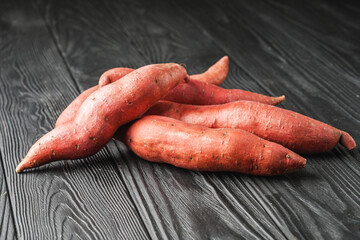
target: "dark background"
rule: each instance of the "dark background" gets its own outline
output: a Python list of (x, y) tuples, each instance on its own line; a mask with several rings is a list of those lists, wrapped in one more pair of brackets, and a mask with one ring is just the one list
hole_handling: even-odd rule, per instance
[(0, 238), (41, 239), (256, 239), (360, 239), (360, 161), (359, 147), (351, 152), (340, 146), (327, 153), (307, 156), (308, 162), (306, 168), (295, 173), (277, 177), (259, 177), (229, 173), (202, 173), (179, 169), (168, 165), (151, 163), (138, 158), (119, 142), (110, 142), (107, 147), (94, 156), (83, 160), (57, 162), (23, 174), (15, 174), (15, 167), (34, 142), (53, 127), (59, 114), (80, 92), (96, 84), (101, 73), (110, 68), (121, 66), (136, 68), (150, 63), (169, 62), (185, 63), (190, 74), (202, 72), (224, 55), (230, 56), (230, 70), (228, 78), (222, 86), (226, 88), (239, 88), (273, 96), (285, 94), (287, 98), (280, 106), (307, 115), (350, 133), (360, 144), (360, 8), (355, 1), (306, 1), (262, 0), (240, 1), (229, 0), (209, 1), (184, 0), (180, 1), (101, 1), (13, 1), (0, 1), (0, 161)]

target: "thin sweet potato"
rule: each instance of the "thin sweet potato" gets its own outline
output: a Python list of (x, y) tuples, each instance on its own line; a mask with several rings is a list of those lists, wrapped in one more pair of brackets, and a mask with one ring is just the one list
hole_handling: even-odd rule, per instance
[(198, 105), (211, 105), (222, 104), (235, 101), (244, 100), (254, 101), (261, 102), (267, 104), (275, 105), (285, 100), (285, 96), (275, 97), (271, 97), (247, 91), (238, 89), (225, 89), (212, 84), (206, 83), (200, 81), (194, 80), (190, 80), (188, 83), (180, 85), (173, 89), (169, 93), (163, 100), (166, 100), (180, 103)]
[[(216, 86), (221, 84), (225, 79), (228, 73), (229, 61), (228, 57), (226, 55), (205, 72), (201, 74), (190, 75), (190, 83), (179, 85), (168, 94), (164, 99), (165, 100), (187, 104), (202, 105), (208, 105), (221, 104), (234, 101), (242, 100), (257, 101), (267, 104), (276, 105), (285, 100), (285, 96), (275, 97), (271, 97), (239, 89), (226, 89)], [(123, 71), (122, 68), (115, 68), (107, 71), (100, 77), (99, 86), (103, 86), (119, 79), (122, 75), (117, 73), (119, 71)]]
[(164, 101), (159, 101), (144, 114), (147, 115), (160, 115), (169, 117), (183, 121), (188, 123), (197, 124), (213, 128), (239, 128), (255, 134), (260, 137), (280, 144), (298, 153), (317, 153), (330, 150), (336, 146), (339, 141), (343, 145), (349, 150), (354, 149), (356, 145), (354, 139), (347, 133), (316, 120), (305, 116), (295, 112), (256, 102), (246, 101), (233, 102), (221, 105), (201, 106), (187, 105)]
[(128, 74), (116, 82), (99, 89), (90, 95), (82, 104), (74, 120), (58, 127), (46, 134), (33, 145), (21, 163), (17, 166), (16, 171), (20, 172), (25, 169), (39, 166), (54, 161), (66, 159), (76, 159), (86, 157), (94, 154), (104, 147), (114, 134), (118, 127), (140, 116), (153, 104), (181, 82), (188, 79), (186, 71), (183, 67), (177, 64), (172, 63), (168, 64), (161, 64), (149, 65), (138, 69)]
[(116, 138), (123, 140), (125, 134), (125, 142), (132, 150), (135, 154), (148, 161), (171, 164), (175, 166), (187, 169), (199, 171), (225, 171), (238, 172), (255, 175), (275, 175), (287, 173), (304, 167), (306, 163), (306, 159), (280, 145), (260, 138), (255, 135), (240, 129), (215, 129), (209, 128), (199, 125), (190, 124), (174, 119), (161, 116), (146, 116), (135, 122), (127, 129), (123, 129), (117, 132)]

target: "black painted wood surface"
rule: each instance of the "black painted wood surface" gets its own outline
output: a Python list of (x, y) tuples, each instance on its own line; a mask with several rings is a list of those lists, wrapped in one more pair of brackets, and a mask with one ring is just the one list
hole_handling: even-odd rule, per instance
[(101, 73), (112, 67), (123, 66), (136, 68), (150, 63), (167, 62), (185, 63), (189, 73), (201, 72), (225, 54), (230, 57), (230, 74), (222, 86), (228, 88), (240, 88), (270, 95), (286, 95), (287, 99), (281, 106), (323, 121), (348, 132), (360, 143), (360, 7), (354, 0), (340, 3), (325, 1), (277, 1), (263, 0), (241, 1), (228, 0), (216, 1), (167, 1), (163, 0), (111, 1), (45, 1), (39, 0), (33, 3), (15, 1), (0, 3), (0, 91), (1, 147), (0, 238), (41, 239), (65, 238), (96, 239), (146, 238), (166, 239), (360, 239), (360, 160), (359, 147), (350, 152), (340, 146), (326, 153), (306, 156), (308, 163), (304, 170), (283, 176), (267, 178), (228, 173), (203, 173), (184, 170), (167, 165), (150, 163), (138, 158), (121, 143), (112, 141), (105, 149), (93, 157), (83, 160), (57, 162), (25, 174), (15, 174), (14, 169), (34, 141), (52, 128), (58, 115), (80, 92), (96, 84)]

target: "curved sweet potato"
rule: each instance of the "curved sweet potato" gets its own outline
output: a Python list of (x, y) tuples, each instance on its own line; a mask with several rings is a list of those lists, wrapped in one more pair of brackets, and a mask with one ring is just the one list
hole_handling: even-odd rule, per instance
[(339, 141), (349, 150), (354, 149), (356, 145), (354, 139), (347, 133), (316, 120), (295, 112), (256, 102), (246, 101), (233, 102), (221, 105), (201, 106), (187, 105), (164, 101), (159, 101), (144, 114), (147, 115), (160, 115), (178, 119), (185, 122), (195, 124), (200, 124), (204, 126), (215, 128), (237, 128), (245, 130), (270, 141), (276, 142), (298, 153), (317, 153), (330, 150), (335, 147)]
[[(271, 97), (239, 89), (226, 89), (216, 86), (221, 84), (226, 78), (228, 71), (229, 60), (227, 56), (225, 56), (216, 63), (205, 72), (201, 74), (191, 75), (189, 83), (180, 85), (171, 91), (164, 99), (170, 101), (188, 104), (201, 105), (208, 105), (221, 104), (234, 101), (242, 100), (257, 101), (267, 104), (276, 105), (285, 100), (285, 96), (275, 97)], [(99, 81), (99, 86), (103, 86), (119, 79), (122, 75), (123, 68), (115, 68), (109, 70), (102, 74)]]
[[(304, 167), (306, 163), (306, 159), (278, 144), (264, 140), (248, 132), (238, 129), (213, 129), (198, 125), (190, 124), (174, 119), (161, 116), (147, 116), (131, 124), (128, 129), (124, 131), (126, 135), (125, 142), (132, 150), (136, 154), (142, 158), (154, 162), (167, 163), (182, 168), (199, 171), (225, 171), (238, 172), (255, 175), (275, 175), (287, 173)], [(120, 130), (116, 138), (124, 139)]]
[(275, 97), (271, 97), (247, 91), (238, 89), (225, 89), (212, 84), (206, 83), (200, 81), (194, 80), (190, 80), (188, 83), (180, 85), (170, 91), (168, 95), (163, 98), (163, 100), (166, 100), (180, 103), (198, 105), (213, 105), (226, 103), (235, 101), (244, 100), (254, 101), (261, 102), (267, 104), (275, 105), (285, 100), (285, 96)]
[(90, 95), (82, 104), (74, 120), (58, 127), (46, 134), (33, 145), (21, 163), (17, 166), (16, 171), (20, 172), (25, 169), (39, 166), (53, 161), (67, 159), (76, 159), (86, 157), (94, 154), (106, 145), (116, 131), (118, 127), (142, 115), (149, 107), (182, 81), (188, 78), (186, 71), (183, 67), (177, 64), (172, 63), (168, 64), (161, 64), (149, 65), (138, 69), (128, 74), (116, 82), (99, 89)]

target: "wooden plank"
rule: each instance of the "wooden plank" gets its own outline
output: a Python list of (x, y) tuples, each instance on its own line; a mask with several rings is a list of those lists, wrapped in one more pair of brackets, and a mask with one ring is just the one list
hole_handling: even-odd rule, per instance
[(0, 94), (1, 150), (2, 162), (18, 238), (23, 239), (54, 239), (58, 238), (103, 239), (146, 239), (148, 236), (131, 199), (119, 175), (112, 159), (108, 151), (104, 150), (90, 158), (72, 162), (60, 162), (49, 165), (24, 174), (15, 174), (15, 167), (33, 143), (53, 126), (57, 117), (68, 102), (78, 94), (73, 81), (41, 17), (29, 2), (12, 1), (7, 3), (1, 3), (0, 12), (1, 19), (0, 30), (0, 79), (1, 83)]
[[(250, 2), (241, 10), (238, 3), (230, 2), (212, 4), (183, 1), (178, 5), (162, 1), (123, 1), (119, 3), (94, 1), (85, 5), (77, 1), (67, 4), (53, 2), (47, 5), (43, 12), (71, 69), (75, 72), (81, 72), (77, 78), (81, 88), (88, 87), (81, 79), (81, 74), (92, 77), (91, 83), (95, 84), (99, 75), (108, 68), (118, 66), (139, 66), (149, 63), (174, 61), (186, 63), (190, 74), (202, 70), (226, 53), (232, 59), (228, 81), (223, 86), (241, 88), (274, 95), (287, 94), (288, 99), (284, 106), (328, 122), (338, 127), (353, 131), (356, 125), (354, 108), (344, 105), (357, 100), (352, 97), (342, 104), (333, 91), (322, 92), (336, 80), (331, 77), (329, 83), (316, 84), (310, 77), (314, 75), (314, 69), (305, 70), (296, 66), (297, 61), (305, 66), (316, 63), (309, 52), (304, 60), (297, 52), (298, 44), (277, 30), (281, 37), (276, 42), (269, 44), (276, 35), (270, 32), (276, 30), (263, 19), (258, 31), (252, 24), (259, 23), (258, 17)], [(277, 239), (296, 238), (327, 238), (332, 235), (339, 238), (354, 237), (359, 234), (355, 229), (358, 214), (351, 212), (358, 206), (359, 180), (358, 152), (350, 153), (339, 147), (329, 153), (312, 156), (306, 169), (296, 173), (274, 178), (263, 178), (227, 173), (218, 174), (193, 172), (179, 169), (166, 165), (148, 163), (138, 158), (120, 143), (115, 142), (120, 151), (110, 145), (111, 150), (118, 159), (118, 167), (146, 225), (152, 238), (234, 238), (273, 238)], [(79, 40), (88, 51), (84, 57), (82, 49), (75, 49), (68, 36)], [(336, 104), (334, 109), (323, 109), (324, 103)], [(284, 49), (280, 48), (282, 40), (290, 44)], [(346, 85), (343, 89), (354, 91), (353, 85)], [(353, 117), (344, 123), (349, 111)], [(359, 135), (355, 130), (354, 135), (359, 142)], [(336, 120), (329, 117), (336, 114)], [(233, 3), (237, 11), (231, 9)], [(93, 58), (98, 62), (92, 65)], [(332, 76), (327, 71), (325, 76)], [(306, 107), (311, 103), (313, 108)]]
[[(2, 165), (0, 165), (0, 239), (15, 239), (16, 237), (16, 230), (14, 226), (14, 222), (11, 207), (10, 200), (8, 194), (8, 190), (5, 177), (4, 176)], [(2, 164), (2, 158), (0, 153), (0, 158)]]

